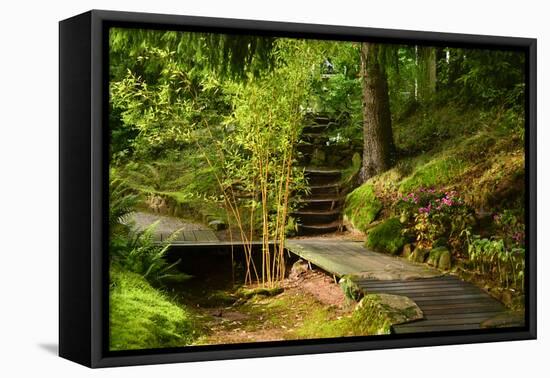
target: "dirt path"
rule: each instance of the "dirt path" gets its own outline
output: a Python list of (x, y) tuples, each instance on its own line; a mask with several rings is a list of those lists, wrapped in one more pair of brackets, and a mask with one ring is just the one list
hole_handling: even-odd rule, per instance
[(287, 279), (282, 283), (283, 292), (274, 296), (264, 296), (258, 295), (226, 307), (201, 308), (197, 310), (204, 316), (207, 335), (200, 340), (198, 344), (220, 344), (253, 342), (308, 338), (300, 333), (308, 324), (335, 320), (348, 315), (352, 312), (354, 305), (348, 302), (339, 286), (331, 278), (318, 271), (312, 270), (303, 273), (293, 279)]

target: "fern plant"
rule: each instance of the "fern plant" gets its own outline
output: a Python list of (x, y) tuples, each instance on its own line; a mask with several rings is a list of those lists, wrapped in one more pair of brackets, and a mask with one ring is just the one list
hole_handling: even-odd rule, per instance
[(158, 285), (162, 285), (168, 282), (181, 282), (191, 277), (188, 275), (177, 271), (176, 267), (181, 260), (170, 263), (166, 260), (166, 254), (178, 231), (174, 232), (171, 236), (164, 241), (160, 242), (155, 242), (154, 237), (154, 233), (159, 221), (157, 221), (143, 230), (132, 230), (128, 235), (124, 246), (111, 251), (112, 262), (123, 269), (139, 274), (153, 284)]
[[(116, 177), (111, 179), (109, 187), (109, 220), (110, 234), (112, 236), (123, 231), (127, 231), (129, 226), (128, 219), (129, 214), (133, 211), (138, 201), (138, 195), (131, 190), (125, 181)], [(111, 176), (115, 175), (111, 172)]]

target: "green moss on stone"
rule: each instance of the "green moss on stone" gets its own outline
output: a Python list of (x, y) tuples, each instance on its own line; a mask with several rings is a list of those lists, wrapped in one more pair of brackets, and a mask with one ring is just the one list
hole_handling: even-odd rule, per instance
[(395, 254), (400, 252), (407, 240), (402, 234), (403, 227), (398, 218), (390, 218), (369, 230), (367, 236), (366, 247), (373, 250)]
[(360, 231), (365, 232), (370, 223), (374, 221), (382, 208), (382, 203), (376, 196), (372, 185), (368, 184), (364, 184), (356, 189), (347, 196), (344, 211), (344, 215), (354, 228)]

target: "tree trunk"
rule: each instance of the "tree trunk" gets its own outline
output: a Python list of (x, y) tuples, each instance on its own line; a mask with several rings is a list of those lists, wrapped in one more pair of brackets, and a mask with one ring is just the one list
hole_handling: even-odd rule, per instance
[(428, 99), (435, 93), (436, 85), (436, 50), (432, 47), (426, 47), (418, 46), (418, 82), (419, 86), (418, 91), (418, 96), (421, 101)]
[(379, 44), (366, 42), (363, 42), (361, 48), (361, 69), (363, 88), (363, 129), (364, 139), (363, 164), (360, 176), (361, 181), (364, 182), (373, 176), (386, 170), (390, 167), (394, 148), (391, 120), (388, 86), (386, 74), (379, 61), (380, 51), (383, 47)]

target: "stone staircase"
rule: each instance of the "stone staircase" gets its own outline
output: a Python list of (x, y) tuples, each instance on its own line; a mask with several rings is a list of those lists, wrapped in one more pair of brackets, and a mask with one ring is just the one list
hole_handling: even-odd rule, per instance
[(300, 208), (292, 214), (298, 219), (298, 234), (303, 235), (320, 234), (343, 230), (342, 219), (342, 210), (345, 197), (341, 189), (341, 171), (329, 168), (309, 167), (305, 171), (310, 186), (311, 192), (308, 196), (304, 197), (300, 200)]
[(298, 146), (298, 150), (301, 156), (300, 163), (305, 169), (305, 173), (311, 191), (309, 195), (302, 197), (297, 211), (292, 214), (297, 220), (298, 226), (298, 235), (311, 235), (328, 233), (343, 230), (342, 213), (346, 192), (342, 182), (342, 161), (351, 161), (351, 156), (348, 157), (349, 153), (342, 153), (342, 149), (349, 146), (336, 143), (328, 139), (328, 133), (332, 127), (338, 126), (336, 122), (329, 117), (322, 115), (313, 115), (303, 130), (301, 141)]

